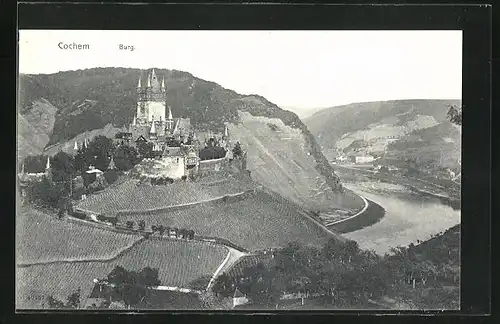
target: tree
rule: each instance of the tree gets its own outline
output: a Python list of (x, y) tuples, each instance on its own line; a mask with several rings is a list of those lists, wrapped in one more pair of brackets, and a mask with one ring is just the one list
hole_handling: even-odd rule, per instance
[(165, 230), (165, 226), (163, 225), (159, 225), (158, 228), (159, 234), (162, 235), (164, 234)]
[(62, 199), (64, 195), (63, 187), (60, 185), (51, 183), (48, 179), (44, 179), (40, 182), (37, 182), (31, 185), (28, 189), (27, 195), (29, 200), (33, 202), (38, 203), (46, 207), (51, 208), (58, 208)]
[(114, 148), (113, 141), (105, 136), (99, 135), (94, 138), (89, 144), (87, 148), (87, 155), (90, 159), (92, 165), (94, 165), (97, 169), (106, 170), (108, 166), (110, 161), (109, 157), (113, 155)]
[(118, 148), (115, 153), (114, 157), (114, 161), (117, 169), (122, 171), (126, 171), (129, 170), (138, 162), (137, 157), (138, 153), (136, 149), (132, 147), (124, 145), (119, 147)]
[(51, 308), (58, 308), (60, 309), (65, 307), (64, 303), (61, 301), (57, 299), (51, 295), (47, 297), (47, 303), (50, 309)]
[(108, 276), (107, 281), (114, 285), (113, 290), (114, 295), (118, 295), (125, 304), (129, 306), (134, 306), (139, 304), (147, 295), (147, 288), (152, 287), (159, 286), (161, 283), (158, 277), (158, 269), (155, 269), (148, 267), (143, 268), (140, 272), (129, 271), (120, 266), (116, 266)]
[(47, 156), (42, 155), (30, 156), (32, 155), (25, 157), (24, 162), (25, 172), (30, 173), (40, 173), (45, 171), (46, 162), (47, 160)]
[(75, 172), (75, 163), (74, 158), (70, 155), (60, 150), (51, 160), (51, 165), (53, 177), (53, 181), (71, 181), (72, 176)]
[(137, 146), (138, 152), (142, 157), (148, 157), (146, 158), (152, 157), (153, 149), (153, 143), (151, 142), (139, 142)]
[(230, 297), (234, 293), (235, 287), (234, 283), (230, 276), (229, 277), (226, 273), (222, 273), (222, 274), (218, 276), (213, 284), (212, 289), (213, 292), (223, 297)]
[(150, 267), (145, 267), (139, 273), (138, 284), (148, 287), (156, 287), (158, 286), (162, 283), (159, 279), (159, 274), (158, 269), (154, 269)]
[(236, 157), (241, 157), (243, 153), (240, 142), (238, 140), (235, 145), (233, 149), (233, 156)]
[(212, 277), (210, 275), (206, 275), (191, 281), (188, 285), (188, 286), (190, 289), (202, 291), (206, 290), (207, 287)]
[(140, 231), (144, 231), (145, 229), (145, 222), (144, 220), (140, 220), (138, 223), (139, 229)]
[(110, 184), (114, 183), (118, 178), (118, 173), (114, 168), (113, 170), (109, 170), (105, 172), (103, 174), (105, 178), (107, 183)]
[(133, 229), (134, 225), (134, 222), (132, 221), (128, 221), (127, 220), (126, 225), (128, 229)]
[(79, 287), (78, 290), (67, 297), (67, 306), (71, 308), (79, 308), (80, 306), (81, 301), (80, 298), (81, 289)]
[(459, 108), (452, 105), (453, 106), (450, 106), (448, 111), (447, 114), (448, 119), (453, 123), (461, 126), (462, 124), (462, 108)]

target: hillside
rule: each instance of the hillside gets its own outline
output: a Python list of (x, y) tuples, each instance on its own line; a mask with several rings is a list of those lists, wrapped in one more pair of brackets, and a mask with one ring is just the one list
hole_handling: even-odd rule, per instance
[(33, 209), (23, 208), (18, 212), (16, 224), (16, 260), (17, 264), (44, 263), (77, 260), (105, 260), (115, 257), (123, 251), (131, 247), (141, 239), (140, 235), (117, 233), (103, 229), (75, 224), (55, 218), (47, 214)]
[(29, 155), (36, 155), (41, 153), (50, 140), (50, 136), (52, 132), (55, 123), (57, 108), (53, 106), (50, 102), (42, 98), (38, 98), (25, 107), (18, 115), (18, 124), (17, 128), (18, 134), (17, 140), (18, 148), (18, 161), (20, 161)]
[(206, 275), (212, 275), (224, 260), (228, 252), (226, 248), (222, 246), (197, 242), (191, 242), (154, 238), (149, 238), (136, 245), (118, 258), (102, 261), (69, 262), (35, 265), (16, 268), (17, 285), (16, 304), (17, 308), (40, 308), (40, 304), (35, 302), (39, 299), (52, 295), (58, 299), (65, 300), (68, 295), (80, 288), (82, 299), (87, 299), (94, 285), (93, 279), (104, 278), (117, 266), (136, 271), (148, 266), (158, 269), (161, 285), (177, 287), (185, 287), (192, 281)]
[(460, 106), (460, 100), (397, 100), (393, 101), (357, 103), (324, 109), (305, 119), (304, 122), (317, 139), (325, 154), (330, 160), (335, 158), (338, 152), (357, 155), (370, 154), (382, 157), (390, 164), (396, 164), (410, 160), (416, 163), (419, 168), (437, 169), (443, 167), (458, 168), (461, 149), (461, 128), (447, 121), (447, 113), (450, 105)]
[[(269, 148), (258, 143), (259, 135), (246, 137), (247, 148), (252, 147), (255, 154), (267, 156), (270, 164), (270, 170), (281, 172), (280, 177), (283, 169), (279, 164), (281, 158), (276, 154), (278, 149), (289, 150), (287, 157), (290, 161), (306, 161), (307, 167), (303, 167), (303, 162), (298, 163), (306, 183), (298, 184), (293, 180), (301, 177), (300, 173), (288, 183), (285, 189), (282, 184), (276, 185), (268, 181), (270, 188), (287, 197), (295, 199), (293, 192), (296, 186), (323, 189), (318, 187), (325, 184), (337, 192), (342, 191), (339, 179), (323, 154), (315, 139), (296, 114), (283, 110), (259, 95), (242, 95), (222, 87), (215, 83), (199, 79), (188, 73), (174, 70), (155, 69), (157, 75), (165, 76), (165, 81), (167, 88), (167, 103), (171, 108), (174, 116), (190, 118), (193, 125), (199, 130), (223, 131), (225, 123), (235, 130), (245, 127), (249, 118), (241, 118), (241, 112), (247, 115), (278, 119), (285, 125), (295, 130), (302, 143), (299, 149), (290, 150), (288, 145), (275, 142)], [(130, 123), (136, 108), (136, 88), (138, 77), (146, 72), (138, 69), (114, 68), (96, 68), (84, 70), (61, 72), (49, 75), (20, 75), (20, 111), (26, 111), (33, 101), (44, 99), (58, 108), (53, 129), (49, 142), (51, 155), (60, 148), (70, 152), (76, 136), (82, 137), (81, 133), (108, 127), (107, 133), (111, 135), (116, 129)], [(338, 193), (339, 199), (331, 202), (327, 200), (328, 207), (343, 208), (343, 201), (351, 201), (352, 199), (342, 199), (342, 194)], [(259, 179), (263, 178), (255, 164), (250, 163), (249, 168)], [(246, 131), (255, 132), (250, 126)]]

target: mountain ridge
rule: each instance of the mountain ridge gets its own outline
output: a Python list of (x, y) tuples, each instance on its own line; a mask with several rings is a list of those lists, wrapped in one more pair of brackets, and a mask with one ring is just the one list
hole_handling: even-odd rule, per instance
[(338, 154), (370, 154), (388, 159), (381, 159), (392, 164), (403, 165), (410, 160), (431, 171), (441, 168), (459, 169), (460, 165), (461, 143), (461, 128), (449, 121), (447, 114), (450, 106), (460, 106), (461, 101), (456, 99), (411, 99), (407, 100), (396, 100), (356, 103), (329, 108), (318, 112), (303, 121), (317, 139), (322, 148), (325, 155), (331, 160), (335, 159)]

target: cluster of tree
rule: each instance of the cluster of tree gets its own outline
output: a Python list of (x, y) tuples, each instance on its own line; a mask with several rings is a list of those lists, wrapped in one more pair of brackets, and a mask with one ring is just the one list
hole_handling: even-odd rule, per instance
[(243, 151), (240, 142), (238, 141), (233, 148), (233, 157), (236, 158), (241, 157), (243, 155)]
[(108, 294), (112, 295), (113, 300), (120, 300), (124, 302), (126, 306), (133, 307), (139, 305), (147, 296), (147, 292), (148, 288), (161, 285), (158, 274), (158, 269), (147, 267), (144, 268), (138, 272), (134, 271), (130, 271), (120, 266), (116, 266), (106, 278), (107, 283), (112, 286), (112, 290)]
[(204, 160), (217, 159), (224, 158), (226, 155), (226, 151), (223, 147), (217, 146), (206, 146), (206, 147), (200, 150), (199, 152), (199, 156), (200, 160)]
[[(371, 251), (360, 250), (354, 241), (341, 242), (333, 238), (321, 248), (306, 246), (296, 243), (290, 243), (285, 248), (273, 252), (272, 256), (254, 266), (245, 267), (237, 277), (224, 274), (218, 277), (212, 290), (221, 297), (231, 297), (236, 288), (245, 294), (253, 304), (266, 308), (274, 308), (285, 293), (294, 293), (317, 294), (319, 301), (328, 307), (347, 308), (359, 307), (367, 303), (368, 299), (375, 299), (384, 295), (401, 298), (403, 291), (415, 301), (420, 302), (422, 307), (437, 307), (453, 302), (454, 293), (447, 294), (443, 286), (456, 284), (457, 278), (452, 265), (458, 265), (458, 247), (451, 254), (444, 250), (458, 245), (459, 239), (455, 236), (447, 240), (436, 238), (431, 247), (443, 246), (438, 249), (443, 251), (434, 257), (428, 252), (424, 252), (422, 247), (416, 246), (394, 249), (392, 254), (381, 257)], [(425, 289), (440, 290), (439, 296), (446, 297), (441, 304), (434, 304), (435, 300), (425, 299)]]
[(49, 308), (64, 309), (76, 309), (81, 307), (81, 290), (79, 287), (75, 292), (71, 293), (67, 298), (66, 303), (56, 298), (52, 295), (48, 296), (47, 299), (47, 305)]
[[(111, 140), (104, 136), (97, 136), (85, 147), (80, 148), (74, 157), (64, 152), (59, 152), (50, 159), (51, 175), (51, 180), (45, 179), (39, 182), (35, 182), (30, 185), (27, 190), (29, 201), (51, 208), (57, 208), (65, 198), (69, 198), (71, 194), (90, 193), (97, 190), (101, 190), (118, 179), (119, 172), (128, 170), (134, 166), (139, 161), (137, 152), (134, 147), (124, 146), (120, 146), (115, 148)], [(25, 172), (36, 173), (45, 171), (47, 157), (42, 155), (36, 156), (29, 156), (24, 160)], [(91, 165), (104, 172), (103, 177), (98, 181), (95, 173), (86, 173)], [(78, 186), (73, 185), (73, 180), (80, 177), (83, 182), (83, 189), (79, 190)], [(108, 170), (107, 169), (113, 155), (116, 169)]]
[(459, 108), (454, 106), (450, 106), (448, 111), (447, 114), (448, 119), (453, 123), (458, 125), (462, 125), (462, 108)]
[(174, 179), (169, 177), (161, 177), (157, 178), (151, 178), (151, 184), (154, 185), (165, 185), (174, 183)]

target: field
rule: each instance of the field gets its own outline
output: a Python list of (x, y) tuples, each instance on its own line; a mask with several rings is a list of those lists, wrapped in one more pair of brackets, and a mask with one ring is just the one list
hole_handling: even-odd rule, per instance
[(103, 259), (109, 259), (114, 257), (123, 250), (128, 248), (141, 238), (141, 236), (111, 232), (104, 229), (89, 227), (60, 220), (36, 210), (30, 209), (21, 209), (18, 213), (16, 224), (16, 263), (30, 263), (72, 260)]
[(80, 288), (82, 299), (88, 297), (93, 287), (93, 278), (105, 278), (115, 266), (119, 265), (129, 270), (138, 270), (148, 266), (159, 269), (159, 277), (162, 285), (185, 287), (192, 281), (206, 275), (212, 275), (227, 255), (228, 251), (225, 247), (205, 243), (170, 240), (150, 238), (136, 245), (126, 253), (113, 261), (75, 262), (48, 264), (17, 268), (16, 281), (17, 285), (16, 304), (17, 308), (24, 308), (35, 307), (36, 299), (51, 295), (61, 300), (65, 300), (68, 295)]
[(113, 215), (120, 211), (142, 211), (182, 204), (187, 204), (205, 200), (208, 200), (230, 194), (238, 193), (250, 189), (249, 185), (233, 180), (228, 180), (222, 185), (210, 185), (199, 182), (179, 182), (169, 185), (154, 186), (146, 184), (139, 184), (138, 180), (130, 179), (116, 186), (108, 188), (102, 192), (95, 195), (91, 195), (87, 199), (80, 202), (77, 207), (81, 209), (109, 215)]
[(198, 235), (213, 236), (226, 239), (237, 245), (250, 250), (256, 250), (274, 247), (280, 247), (291, 241), (297, 240), (305, 244), (320, 244), (334, 236), (300, 213), (295, 205), (282, 202), (262, 191), (256, 191), (241, 197), (233, 198), (225, 202), (213, 202), (195, 205), (185, 208), (178, 208), (174, 210), (162, 212), (131, 215), (119, 215), (119, 221), (123, 222), (129, 220), (135, 221), (144, 220), (147, 226), (164, 224), (165, 226), (191, 229)]

